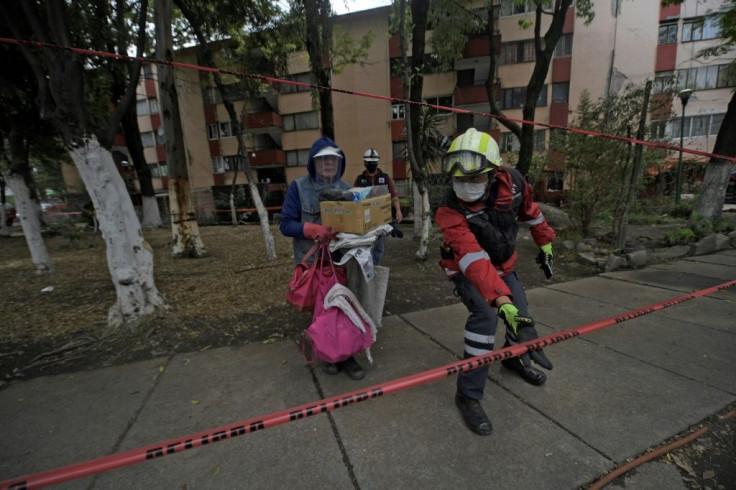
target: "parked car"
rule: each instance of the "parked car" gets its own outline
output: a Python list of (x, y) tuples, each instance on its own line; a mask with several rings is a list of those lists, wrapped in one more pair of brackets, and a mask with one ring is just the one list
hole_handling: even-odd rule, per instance
[(5, 206), (6, 218), (6, 226), (8, 227), (12, 226), (13, 221), (16, 219), (17, 215), (16, 211), (13, 205), (7, 203), (3, 206)]

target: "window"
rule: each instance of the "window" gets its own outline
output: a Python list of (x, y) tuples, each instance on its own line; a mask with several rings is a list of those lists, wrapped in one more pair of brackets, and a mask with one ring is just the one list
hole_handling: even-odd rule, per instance
[(212, 158), (214, 174), (223, 173), (229, 171), (233, 171), (240, 166), (237, 164), (242, 164), (244, 158), (238, 155), (233, 155), (229, 156), (220, 156)]
[(219, 139), (219, 134), (218, 125), (217, 123), (207, 124), (207, 129), (208, 139), (211, 140), (215, 140)]
[(546, 150), (546, 130), (534, 130), (534, 151), (540, 152)]
[[(518, 152), (520, 149), (520, 142), (514, 133), (509, 132), (501, 133), (500, 152)], [(546, 130), (535, 130), (533, 138), (534, 151), (544, 151), (546, 147), (545, 142), (546, 134)]]
[(308, 112), (284, 115), (283, 120), (284, 131), (295, 131), (319, 128), (319, 113), (315, 111)]
[(392, 144), (392, 158), (394, 159), (403, 160), (406, 152), (406, 141), (393, 141)]
[(560, 38), (555, 48), (554, 56), (555, 58), (568, 57), (572, 56), (572, 50), (573, 34), (563, 34)]
[(672, 85), (674, 81), (674, 72), (670, 71), (665, 71), (656, 73), (653, 84), (653, 94), (659, 94), (664, 93), (671, 89)]
[(680, 139), (680, 126), (682, 122), (684, 128), (683, 135), (684, 138), (717, 135), (724, 117), (724, 113), (692, 116), (685, 117), (683, 122), (680, 118), (675, 118), (670, 121), (671, 135), (672, 139)]
[[(530, 1), (520, 4), (515, 0), (501, 0), (500, 9), (500, 16), (508, 16), (535, 12), (536, 8), (536, 2)], [(551, 0), (546, 1), (542, 2), (542, 7), (546, 10), (551, 10)]]
[(694, 68), (679, 70), (678, 75), (678, 90), (689, 88), (695, 90), (700, 90), (722, 88), (735, 85), (733, 81), (728, 81), (726, 74), (729, 65), (721, 65), (703, 66)]
[[(431, 97), (424, 99), (425, 103), (439, 106), (448, 107), (452, 107), (452, 95), (443, 96)], [(427, 108), (433, 113), (448, 116), (452, 114), (448, 111), (435, 108)]]
[(219, 136), (221, 139), (224, 138), (228, 138), (233, 137), (235, 136), (232, 130), (231, 121), (226, 121), (228, 122), (220, 122), (219, 125)]
[(222, 102), (219, 91), (216, 87), (208, 87), (203, 89), (203, 99), (205, 105), (214, 105), (218, 104)]
[[(501, 94), (501, 99), (499, 102), (500, 109), (514, 109), (523, 107), (526, 99), (526, 87), (518, 87), (514, 88), (502, 89)], [(547, 85), (544, 85), (537, 100), (536, 105), (538, 107), (542, 107), (547, 105), (547, 93), (548, 89)]]
[(491, 129), (491, 118), (483, 115), (471, 113), (467, 114), (457, 113), (457, 132), (461, 133), (472, 127), (480, 131), (487, 131)]
[[(294, 93), (301, 92), (310, 91), (311, 87), (303, 85), (285, 84), (280, 84), (279, 88), (279, 92), (282, 94)], [(306, 84), (312, 84), (311, 75), (308, 71), (303, 73), (295, 74), (285, 77), (285, 79), (291, 81)]]
[(474, 85), (474, 75), (475, 69), (466, 69), (457, 71), (457, 87), (470, 87)]
[(143, 132), (140, 134), (143, 147), (154, 147), (155, 145), (155, 140), (153, 132), (149, 131), (147, 132)]
[(309, 153), (310, 149), (302, 149), (296, 150), (286, 151), (286, 162), (287, 166), (306, 166), (308, 161)]
[(138, 116), (144, 116), (149, 114), (149, 107), (147, 99), (139, 99), (138, 101), (137, 99), (136, 111)]
[(687, 19), (683, 20), (682, 43), (718, 38), (721, 35), (720, 26), (721, 19), (719, 15), (714, 15), (710, 16)]
[(650, 128), (650, 138), (653, 140), (663, 140), (667, 138), (667, 134), (666, 132), (668, 121), (652, 121)]
[(525, 41), (511, 42), (502, 44), (502, 50), (501, 63), (506, 64), (518, 63), (535, 61), (535, 57), (534, 40), (527, 40)]
[(149, 164), (149, 168), (151, 173), (151, 177), (154, 178), (160, 178), (161, 176), (158, 164), (153, 163), (155, 164)]
[(146, 79), (152, 79), (153, 77), (153, 70), (151, 65), (149, 64), (145, 64), (142, 68), (143, 78)]
[(159, 162), (159, 173), (161, 177), (168, 177), (168, 167), (166, 162)]
[(506, 132), (501, 134), (500, 149), (501, 152), (508, 152), (512, 151), (514, 152), (518, 152), (520, 148), (520, 144), (518, 139), (513, 132)]
[(404, 119), (405, 117), (405, 104), (401, 103), (397, 104), (396, 103), (391, 105), (392, 111), (392, 118), (393, 120)]
[(158, 130), (156, 132), (156, 145), (161, 146), (165, 145), (166, 140), (165, 138), (165, 134), (164, 127), (160, 126)]
[(546, 182), (547, 180), (546, 190), (549, 192), (559, 192), (563, 191), (564, 176), (563, 172), (555, 171), (546, 172)]
[(658, 44), (677, 44), (677, 32), (678, 26), (677, 22), (668, 22), (660, 24), (659, 29)]
[(150, 113), (153, 114), (158, 114), (159, 112), (159, 107), (158, 100), (155, 98), (149, 98), (148, 101), (150, 109)]
[(569, 91), (569, 82), (562, 82), (560, 83), (553, 83), (552, 88), (552, 103), (568, 103)]

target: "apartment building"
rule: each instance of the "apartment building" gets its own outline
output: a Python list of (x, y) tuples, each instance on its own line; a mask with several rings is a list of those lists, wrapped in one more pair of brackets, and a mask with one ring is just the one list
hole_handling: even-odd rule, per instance
[[(655, 94), (661, 94), (669, 86), (693, 90), (683, 119), (679, 97), (671, 99), (671, 115), (653, 121), (654, 136), (678, 145), (682, 122), (684, 147), (711, 151), (734, 86), (725, 79), (725, 68), (732, 57), (700, 59), (698, 52), (721, 42), (716, 16), (724, 0), (686, 0), (683, 4), (665, 7), (654, 1), (632, 2), (595, 2), (595, 20), (586, 26), (570, 7), (535, 115), (538, 122), (567, 126), (584, 89), (593, 99), (620, 92), (627, 83), (641, 84), (653, 79)], [(392, 76), (391, 66), (401, 57), (397, 35), (389, 36), (389, 6), (336, 17), (336, 29), (344, 29), (356, 38), (370, 32), (375, 35), (364, 64), (350, 66), (332, 77), (332, 87), (379, 97), (369, 97), (333, 92), (335, 139), (347, 155), (346, 181), (352, 182), (363, 169), (362, 154), (369, 147), (377, 149), (381, 157), (380, 167), (393, 176), (402, 195), (409, 194), (410, 173), (401, 157), (405, 138), (404, 106), (390, 100), (403, 97), (401, 78)], [(277, 209), (288, 182), (306, 173), (306, 158), (312, 143), (321, 135), (319, 113), (314, 108), (309, 88), (282, 84), (265, 88), (255, 97), (246, 98), (235, 90), (228, 96), (246, 122), (243, 129), (248, 145), (248, 159), (270, 207)], [(231, 184), (237, 156), (237, 142), (218, 92), (201, 72), (179, 69), (177, 75), (190, 179), (199, 213), (206, 214), (222, 208), (220, 196)], [(533, 29), (520, 29), (520, 19), (534, 20), (532, 8), (501, 0), (497, 3), (496, 36), (500, 44), (497, 72), (493, 76), (498, 104), (509, 118), (520, 119), (525, 89), (534, 64)], [(485, 35), (470, 38), (462, 58), (450, 72), (429, 73), (424, 76), (424, 99), (429, 103), (488, 113), (488, 102), (484, 84), (489, 75), (488, 40)], [(139, 123), (146, 154), (162, 204), (166, 203), (167, 175), (154, 66), (146, 68), (138, 92)], [(484, 115), (446, 112), (442, 132), (453, 137), (471, 127), (488, 132), (498, 140), (503, 155), (511, 162), (519, 142), (506, 128)], [(538, 194), (544, 200), (562, 191), (565, 168), (550, 166)], [(294, 53), (289, 60), (289, 80), (310, 83), (307, 53)], [(535, 133), (535, 150), (544, 151), (549, 141), (548, 131), (541, 126)], [(178, 61), (196, 64), (196, 52), (191, 48), (178, 52)], [(114, 149), (125, 155), (124, 144)]]

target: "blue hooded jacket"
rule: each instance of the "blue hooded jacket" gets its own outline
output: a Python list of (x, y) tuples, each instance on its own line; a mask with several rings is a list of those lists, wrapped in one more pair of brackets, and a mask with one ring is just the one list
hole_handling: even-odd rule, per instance
[[(346, 168), (346, 159), (344, 154), (333, 140), (328, 137), (324, 136), (314, 142), (310, 150), (307, 165), (308, 174), (292, 181), (289, 187), (283, 204), (279, 229), (283, 235), (293, 238), (295, 263), (299, 263), (314, 242), (304, 237), (303, 232), (304, 223), (309, 222), (321, 224), (321, 219), (319, 203), (319, 195), (321, 190), (328, 188), (349, 189), (350, 185), (341, 180)], [(327, 146), (337, 147), (343, 158), (335, 180), (330, 183), (323, 182), (316, 173), (314, 159), (314, 155)]]

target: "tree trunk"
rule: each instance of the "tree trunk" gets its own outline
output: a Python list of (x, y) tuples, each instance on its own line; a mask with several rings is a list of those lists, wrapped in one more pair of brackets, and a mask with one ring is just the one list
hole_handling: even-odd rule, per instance
[(12, 174), (7, 177), (7, 184), (14, 193), (16, 200), (16, 212), (20, 217), (20, 221), (26, 241), (31, 255), (31, 259), (37, 274), (43, 274), (51, 272), (51, 260), (41, 233), (41, 222), (40, 218), (41, 212), (37, 203), (32, 197), (23, 177), (18, 174)]
[[(702, 189), (695, 204), (689, 222), (691, 226), (700, 218), (704, 217), (713, 222), (718, 221), (721, 216), (727, 188), (730, 177), (736, 166), (733, 162), (717, 158), (711, 157), (706, 169)], [(730, 101), (715, 142), (713, 153), (731, 157), (736, 156), (736, 108), (736, 92), (734, 92)]]
[[(171, 211), (172, 241), (172, 255), (178, 257), (203, 257), (206, 253), (205, 248), (200, 236), (194, 207), (192, 201), (178, 99), (174, 69), (167, 65), (159, 65), (159, 82), (162, 116), (166, 137), (166, 151), (169, 174), (169, 195)], [(173, 62), (173, 53), (171, 27), (171, 0), (156, 0), (157, 59)]]
[(127, 147), (135, 169), (141, 191), (142, 201), (142, 220), (141, 224), (144, 229), (158, 228), (162, 226), (161, 216), (155, 195), (150, 168), (145, 159), (140, 134), (135, 106), (132, 106), (122, 114), (121, 123), (125, 137)]
[[(618, 224), (618, 228), (615, 232), (615, 241), (617, 250), (623, 250), (625, 246), (628, 222), (628, 214), (632, 204), (635, 201), (639, 191), (639, 182), (641, 178), (642, 168), (643, 145), (639, 144), (636, 148), (634, 165), (623, 205), (619, 215), (615, 217)], [(644, 139), (646, 131), (646, 121), (652, 85), (652, 80), (647, 80), (645, 87), (643, 104), (636, 138), (640, 140)]]
[[(307, 27), (306, 44), (310, 62), (313, 83), (320, 86), (331, 87), (330, 67), (328, 62), (332, 48), (332, 34), (331, 5), (329, 0), (301, 0), (305, 10), (305, 18)], [(331, 95), (331, 90), (318, 90), (317, 95), (319, 103), (322, 134), (334, 140), (334, 119)]]
[[(264, 205), (254, 179), (248, 156), (247, 146), (244, 139), (242, 128), (244, 126), (238, 118), (233, 104), (228, 98), (219, 73), (213, 72), (213, 79), (217, 87), (229, 116), (232, 128), (238, 142), (238, 154), (242, 160), (244, 173), (247, 179), (250, 193), (258, 214), (261, 227), (264, 237), (268, 260), (272, 261), (277, 258), (273, 236), (268, 221), (268, 213)], [(200, 53), (203, 63), (212, 68), (216, 68), (212, 55), (209, 43), (203, 33), (200, 20), (196, 18), (184, 2), (176, 1), (178, 6), (191, 25), (200, 44)], [(235, 215), (234, 193), (239, 165), (236, 162), (230, 196), (230, 203), (233, 225), (237, 225), (237, 219)], [(246, 120), (245, 110), (248, 104), (244, 104), (242, 121)]]
[(28, 153), (26, 142), (18, 128), (12, 128), (8, 136), (10, 159), (10, 173), (7, 179), (7, 184), (13, 192), (16, 198), (16, 211), (20, 218), (21, 224), (36, 272), (40, 274), (51, 272), (51, 260), (41, 233), (41, 212), (37, 202), (33, 197), (27, 183), (30, 178), (31, 172), (28, 160)]
[(85, 144), (70, 150), (71, 156), (88, 191), (98, 217), (100, 229), (106, 245), (108, 267), (116, 291), (117, 301), (108, 313), (108, 327), (114, 328), (124, 323), (135, 322), (142, 317), (166, 306), (154, 283), (153, 272), (153, 254), (150, 246), (143, 238), (135, 211), (121, 176), (115, 167), (111, 152), (100, 146), (96, 138), (86, 139)]

